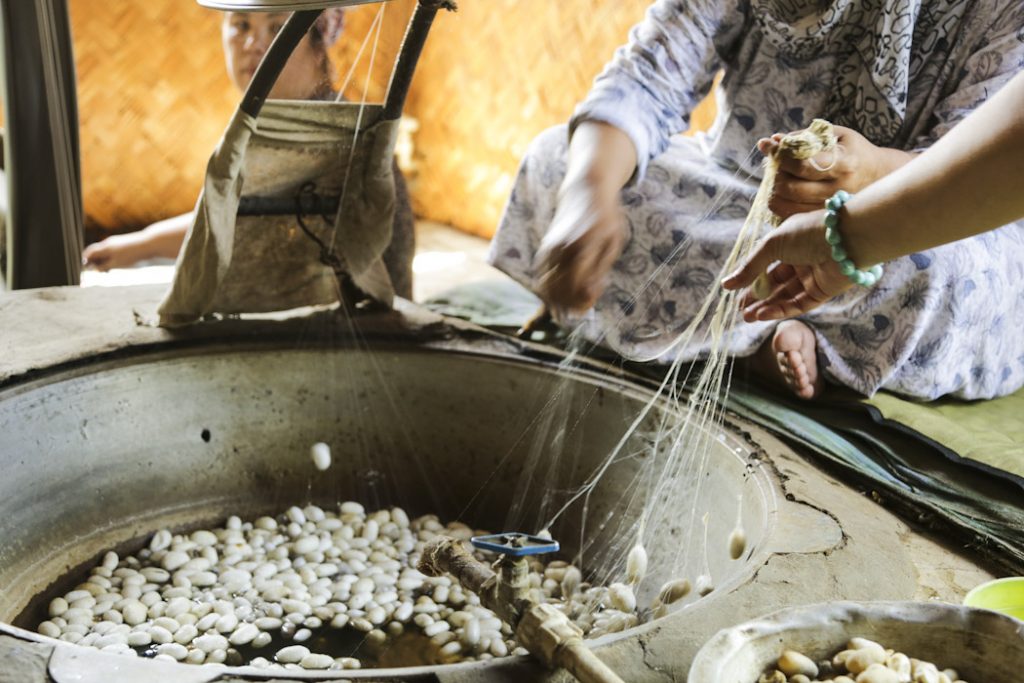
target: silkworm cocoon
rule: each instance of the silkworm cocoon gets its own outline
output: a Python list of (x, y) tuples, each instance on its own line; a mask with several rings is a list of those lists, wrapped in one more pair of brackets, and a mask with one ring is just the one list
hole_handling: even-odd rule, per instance
[[(349, 628), (366, 633), (367, 641), (383, 644), (416, 625), (425, 632), (446, 662), (480, 660), (520, 651), (510, 629), (473, 594), (448, 577), (426, 578), (408, 564), (436, 534), (469, 535), (471, 527), (456, 521), (444, 527), (435, 515), (427, 515), (412, 521), (400, 507), (369, 512), (359, 503), (343, 502), (335, 513), (312, 505), (291, 507), (277, 517), (259, 517), (248, 523), (232, 515), (223, 527), (177, 535), (162, 529), (138, 555), (124, 558), (105, 554), (87, 581), (49, 603), (50, 620), (39, 625), (40, 632), (76, 644), (132, 654), (131, 648), (150, 646), (161, 660), (242, 665), (245, 660), (235, 647), (274, 648), (278, 637), (295, 641), (273, 658), (253, 657), (251, 665), (274, 669), (321, 668), (327, 657), (297, 645), (304, 640), (314, 644), (313, 633), (324, 627)], [(531, 597), (555, 605), (592, 636), (622, 630), (637, 625), (635, 590), (647, 572), (649, 559), (639, 542), (627, 553), (627, 580), (610, 588), (584, 583), (580, 569), (563, 560), (530, 561), (528, 581)], [(358, 659), (334, 659), (326, 668), (359, 668)], [(689, 583), (681, 582), (665, 597), (672, 601), (689, 591)]]
[(877, 663), (872, 665), (858, 676), (856, 680), (859, 683), (900, 683), (900, 677), (896, 672), (886, 667), (882, 664)]
[(636, 585), (642, 581), (646, 573), (648, 565), (648, 558), (645, 548), (638, 542), (630, 551), (627, 558), (627, 580), (629, 584)]
[(304, 669), (326, 669), (334, 663), (334, 659), (328, 655), (311, 653), (300, 659), (299, 665)]
[(310, 654), (309, 649), (301, 645), (294, 645), (285, 647), (279, 650), (275, 656), (276, 661), (283, 663), (299, 663), (305, 657)]
[(119, 561), (119, 557), (114, 551), (108, 551), (104, 556), (101, 565), (103, 567), (109, 571), (113, 572), (118, 567)]
[(579, 569), (574, 566), (569, 566), (565, 571), (560, 585), (563, 598), (569, 600), (577, 591), (582, 581), (582, 575)]
[(777, 662), (777, 668), (790, 677), (800, 674), (809, 678), (815, 678), (818, 674), (818, 667), (810, 658), (798, 652), (791, 650), (787, 650), (782, 653)]
[(868, 647), (855, 650), (846, 658), (845, 663), (846, 668), (850, 673), (859, 674), (865, 671), (871, 666), (875, 664), (884, 664), (887, 657), (883, 648), (872, 648)]
[(771, 294), (772, 286), (767, 274), (761, 273), (751, 287), (751, 292), (756, 300), (762, 300), (766, 298)]
[(921, 663), (914, 672), (913, 677), (913, 683), (940, 683), (940, 674), (935, 666), (929, 663)]
[(443, 657), (452, 657), (458, 655), (462, 650), (462, 644), (457, 640), (449, 642), (441, 648), (440, 653)]
[(156, 552), (168, 548), (172, 541), (172, 535), (169, 530), (164, 529), (155, 533), (150, 543), (149, 548), (151, 551)]
[(312, 445), (310, 453), (313, 462), (316, 468), (321, 471), (327, 470), (331, 464), (331, 453), (330, 448), (326, 443), (318, 442)]
[(372, 622), (362, 617), (351, 618), (350, 622), (349, 622), (352, 628), (364, 633), (368, 633), (374, 628)]
[(683, 598), (691, 592), (691, 585), (689, 580), (685, 579), (678, 579), (667, 582), (662, 586), (659, 592), (659, 600), (662, 604), (669, 605)]
[(231, 645), (244, 645), (253, 641), (260, 633), (259, 629), (255, 624), (247, 623), (239, 626), (231, 635), (228, 639)]
[(61, 597), (57, 597), (52, 600), (49, 606), (49, 617), (61, 617), (69, 608), (69, 604), (65, 598)]
[(902, 681), (911, 681), (911, 666), (909, 658), (905, 654), (897, 652), (889, 656), (885, 663), (888, 668), (896, 672)]
[(162, 644), (157, 647), (156, 650), (159, 654), (166, 654), (178, 661), (184, 660), (188, 654), (187, 648), (183, 645), (175, 642)]
[(368, 519), (366, 524), (362, 528), (362, 533), (361, 537), (371, 542), (376, 541), (380, 531), (380, 524), (378, 524), (376, 519)]
[(200, 650), (207, 654), (211, 653), (215, 650), (220, 649), (226, 650), (228, 647), (228, 641), (224, 636), (217, 634), (207, 634), (198, 637), (193, 641), (193, 645)]
[(481, 631), (480, 624), (478, 620), (472, 617), (467, 620), (463, 628), (462, 642), (466, 647), (471, 648), (475, 646), (480, 641)]
[(450, 629), (450, 625), (445, 621), (436, 621), (424, 627), (423, 631), (426, 636), (431, 637)]
[(746, 536), (743, 528), (739, 526), (732, 531), (729, 537), (729, 552), (731, 559), (736, 560), (742, 556), (746, 548)]
[(130, 633), (126, 637), (126, 641), (129, 646), (134, 647), (140, 647), (149, 645), (152, 643), (152, 639), (148, 632), (144, 631), (135, 631)]
[(38, 628), (38, 632), (45, 636), (52, 638), (59, 638), (62, 633), (61, 629), (57, 625), (50, 621), (43, 621)]
[(609, 598), (613, 606), (620, 611), (631, 612), (635, 610), (636, 606), (636, 601), (632, 589), (627, 585), (620, 583), (614, 583), (609, 586), (608, 593)]

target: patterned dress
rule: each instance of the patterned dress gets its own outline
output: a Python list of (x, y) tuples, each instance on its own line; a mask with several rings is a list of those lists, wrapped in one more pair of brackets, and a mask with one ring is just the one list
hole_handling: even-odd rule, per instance
[[(613, 269), (610, 287), (580, 323), (587, 337), (605, 342), (626, 356), (667, 358), (664, 349), (690, 322), (716, 281), (750, 206), (761, 173), (756, 139), (805, 127), (815, 116), (855, 129), (877, 145), (907, 150), (924, 150), (1024, 67), (1024, 1), (1010, 0), (658, 0), (606, 68), (568, 126), (587, 119), (610, 123), (628, 134), (638, 151), (639, 169), (622, 193), (629, 233), (624, 253)], [(950, 395), (971, 399), (1001, 396), (1024, 386), (1024, 227), (1017, 224), (888, 263), (882, 281), (872, 289), (855, 288), (802, 318), (816, 333), (819, 362), (829, 380), (869, 395), (881, 388), (924, 400)], [(556, 193), (565, 171), (568, 136), (565, 126), (544, 132), (530, 145), (490, 252), (491, 262), (528, 287), (534, 285), (534, 256), (554, 214)], [(726, 74), (718, 92), (718, 117), (710, 133), (689, 138), (678, 135), (720, 68)], [(739, 324), (725, 341), (731, 355), (751, 355), (771, 334), (775, 323)], [(696, 344), (677, 353), (694, 359), (708, 350)]]

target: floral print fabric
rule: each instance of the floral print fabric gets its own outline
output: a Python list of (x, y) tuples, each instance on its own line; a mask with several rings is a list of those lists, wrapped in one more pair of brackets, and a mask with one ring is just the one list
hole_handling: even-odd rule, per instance
[[(760, 157), (753, 149), (758, 138), (802, 128), (817, 116), (856, 129), (877, 145), (913, 150), (925, 149), (1024, 67), (1024, 4), (1017, 0), (836, 0), (658, 0), (606, 68), (568, 126), (587, 120), (605, 121), (623, 130), (635, 144), (639, 162), (636, 174), (622, 194), (630, 234), (605, 295), (580, 322), (589, 338), (601, 339), (628, 357), (657, 357), (689, 323), (716, 281), (748, 211), (760, 177)], [(1024, 385), (1024, 226), (1015, 225), (894, 261), (874, 289), (856, 288), (802, 318), (816, 333), (820, 364), (829, 379), (869, 395), (882, 387), (913, 398), (930, 399), (945, 395), (980, 399), (1007, 394)], [(490, 253), (491, 262), (528, 287), (534, 283), (534, 255), (555, 211), (555, 195), (564, 175), (568, 136), (564, 126), (538, 136), (524, 159)], [(720, 67), (725, 73), (718, 95), (718, 118), (708, 135), (679, 136)], [(771, 334), (774, 324), (737, 325), (725, 342), (730, 354), (750, 355)], [(698, 345), (680, 350), (684, 357), (697, 358), (708, 350)]]

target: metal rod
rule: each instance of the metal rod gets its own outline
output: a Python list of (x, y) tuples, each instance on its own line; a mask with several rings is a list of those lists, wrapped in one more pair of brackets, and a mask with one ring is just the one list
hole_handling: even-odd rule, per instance
[[(518, 590), (520, 582), (525, 587), (525, 559), (502, 556), (498, 563), (502, 570), (500, 576), (473, 557), (458, 540), (441, 536), (428, 543), (422, 554), (418, 569), (427, 576), (439, 576), (446, 572), (451, 574), (466, 588), (477, 594), (482, 604), (495, 612), (511, 626), (519, 643), (548, 667), (565, 669), (583, 683), (624, 683), (583, 641), (583, 633), (567, 616), (551, 605), (535, 603), (528, 598), (525, 590)], [(501, 576), (510, 577), (516, 585), (503, 587)]]
[(276, 37), (260, 63), (238, 108), (253, 117), (257, 117), (271, 90), (293, 51), (315, 22), (323, 10), (317, 9), (294, 12)]
[(337, 196), (304, 195), (299, 199), (284, 197), (272, 197), (244, 196), (240, 199), (237, 212), (237, 216), (279, 216), (312, 215), (333, 216), (337, 214), (341, 198)]
[(425, 574), (432, 576), (438, 576), (448, 573), (453, 575), (459, 583), (479, 596), (483, 604), (494, 611), (505, 621), (514, 627), (521, 619), (521, 612), (513, 605), (498, 599), (499, 576), (487, 566), (477, 561), (457, 540), (441, 536), (430, 542), (423, 551), (418, 569)]
[(609, 667), (582, 641), (567, 643), (557, 654), (557, 664), (568, 671), (582, 683), (623, 683), (622, 679)]
[(400, 118), (416, 67), (438, 9), (442, 8), (455, 12), (456, 6), (452, 0), (419, 0), (402, 43), (401, 49), (390, 79), (383, 114), (383, 120), (396, 120)]

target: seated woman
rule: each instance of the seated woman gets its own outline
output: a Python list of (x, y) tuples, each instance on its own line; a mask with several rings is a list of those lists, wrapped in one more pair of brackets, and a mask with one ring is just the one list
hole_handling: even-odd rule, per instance
[[(771, 135), (803, 127), (819, 116), (837, 124), (838, 151), (806, 164), (784, 159), (771, 207), (783, 217), (813, 207), (840, 188), (853, 193), (895, 170), (926, 148), (1004, 84), (1024, 60), (1024, 5), (1017, 0), (828, 0), (658, 0), (598, 80), (568, 126), (542, 133), (526, 155), (490, 253), (492, 263), (539, 293), (555, 311), (583, 312), (582, 330), (591, 340), (603, 339), (626, 356), (657, 357), (692, 320), (712, 288), (749, 210), (761, 174), (754, 144), (771, 147)], [(1024, 336), (1013, 333), (1011, 321), (1024, 319), (1024, 300), (1007, 285), (1024, 260), (1022, 227), (1014, 226), (892, 262), (876, 287), (852, 289), (799, 320), (736, 326), (722, 343), (729, 354), (754, 357), (754, 365), (781, 383), (798, 356), (807, 371), (793, 389), (802, 398), (816, 397), (826, 379), (869, 395), (882, 388), (925, 400), (948, 394), (977, 399), (1009, 393), (1024, 384)], [(708, 136), (677, 136), (720, 68), (724, 69), (717, 120)], [(677, 353), (697, 359), (709, 349), (696, 344)]]
[[(270, 93), (271, 99), (314, 100), (333, 100), (337, 95), (333, 88), (332, 67), (326, 50), (341, 37), (344, 9), (330, 9), (323, 12), (306, 37), (299, 43)], [(112, 236), (89, 246), (83, 252), (83, 263), (101, 270), (131, 266), (140, 261), (155, 258), (176, 258), (193, 219), (192, 212), (155, 223), (138, 232)], [(272, 41), (287, 19), (288, 13), (226, 12), (222, 24), (222, 39), (228, 72), (235, 86), (244, 92)], [(395, 165), (396, 207), (391, 244), (382, 256), (397, 295), (407, 298), (412, 297), (412, 261), (414, 253), (414, 219), (406, 186), (399, 170)]]

